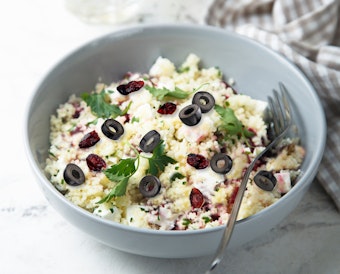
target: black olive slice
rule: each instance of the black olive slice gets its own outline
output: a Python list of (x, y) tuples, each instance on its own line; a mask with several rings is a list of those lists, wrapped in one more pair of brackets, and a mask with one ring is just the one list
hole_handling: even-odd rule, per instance
[(156, 130), (152, 130), (145, 134), (144, 136), (141, 140), (139, 146), (141, 150), (148, 153), (148, 152), (152, 152), (157, 145), (159, 144), (160, 140), (160, 135)]
[(199, 106), (195, 104), (192, 104), (185, 107), (180, 111), (179, 116), (179, 117), (183, 123), (189, 126), (193, 126), (199, 123), (201, 119), (201, 110)]
[(120, 138), (120, 136), (122, 136), (124, 132), (124, 129), (122, 125), (117, 121), (113, 119), (107, 119), (102, 125), (101, 129), (104, 135), (109, 138), (113, 140), (116, 140)]
[(155, 176), (153, 175), (147, 175), (141, 179), (139, 186), (139, 189), (141, 193), (144, 197), (153, 197), (157, 195), (159, 193), (161, 186), (160, 180)]
[(215, 171), (217, 173), (224, 174), (228, 173), (231, 170), (232, 166), (232, 160), (227, 154), (221, 153), (217, 153), (211, 158), (210, 163), (210, 165), (214, 172)]
[(273, 173), (268, 171), (262, 170), (260, 170), (254, 177), (254, 181), (257, 186), (262, 189), (266, 191), (272, 191), (275, 186), (277, 182), (277, 180), (273, 174)]
[(63, 176), (66, 183), (72, 186), (78, 186), (84, 183), (85, 181), (85, 176), (81, 168), (75, 164), (71, 163), (69, 165), (68, 163), (64, 171)]
[(214, 106), (215, 104), (215, 100), (213, 96), (208, 92), (204, 91), (200, 91), (196, 93), (195, 94), (193, 98), (192, 103), (198, 105), (200, 108), (202, 113), (206, 113), (210, 111)]

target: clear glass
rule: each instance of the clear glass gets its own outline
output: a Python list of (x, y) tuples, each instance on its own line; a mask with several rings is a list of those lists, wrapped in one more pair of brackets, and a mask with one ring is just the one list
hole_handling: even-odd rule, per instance
[(111, 24), (117, 24), (124, 23), (130, 20), (133, 20), (138, 11), (139, 7), (141, 3), (141, 0), (65, 0), (65, 4), (67, 9), (79, 18), (84, 21), (88, 23)]

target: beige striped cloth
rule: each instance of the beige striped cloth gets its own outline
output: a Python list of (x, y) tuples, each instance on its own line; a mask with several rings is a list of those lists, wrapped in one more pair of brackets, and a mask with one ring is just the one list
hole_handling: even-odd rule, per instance
[(328, 127), (327, 142), (324, 156), (317, 176), (318, 180), (333, 199), (339, 211), (340, 209), (340, 80), (340, 8), (339, 1), (331, 0), (213, 0), (207, 15), (206, 23), (212, 25), (231, 30), (256, 40), (262, 43), (285, 56), (299, 67), (309, 79), (320, 96), (325, 110)]

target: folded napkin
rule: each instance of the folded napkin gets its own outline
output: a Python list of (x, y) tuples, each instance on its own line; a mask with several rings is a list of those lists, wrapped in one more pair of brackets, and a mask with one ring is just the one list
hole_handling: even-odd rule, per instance
[(207, 14), (206, 23), (212, 25), (235, 31), (240, 34), (247, 36), (260, 42), (285, 56), (299, 67), (311, 82), (318, 93), (325, 110), (328, 127), (326, 149), (317, 176), (318, 180), (333, 199), (340, 212), (340, 109), (339, 105), (340, 101), (340, 14), (339, 1), (334, 0), (213, 0)]

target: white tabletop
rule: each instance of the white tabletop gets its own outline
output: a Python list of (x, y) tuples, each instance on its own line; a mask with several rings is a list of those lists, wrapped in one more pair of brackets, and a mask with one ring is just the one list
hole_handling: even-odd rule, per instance
[[(153, 274), (166, 273), (203, 273), (211, 257), (176, 260), (155, 259), (128, 254), (112, 249), (92, 239), (64, 220), (48, 203), (38, 186), (27, 162), (23, 144), (23, 121), (29, 98), (43, 76), (63, 56), (84, 43), (120, 27), (87, 25), (76, 18), (65, 9), (62, 0), (47, 1), (41, 0), (12, 0), (2, 1), (0, 21), (1, 38), (0, 43), (0, 78), (1, 98), (0, 114), (2, 126), (0, 136), (0, 273), (7, 274), (24, 274), (80, 273), (84, 274), (101, 273), (144, 273)], [(224, 260), (214, 273), (304, 273), (308, 274), (331, 273), (340, 274), (340, 221), (339, 214), (332, 202), (318, 183), (314, 182), (311, 188), (296, 210), (274, 229), (257, 239), (236, 250), (226, 251)], [(142, 17), (144, 22), (153, 23), (177, 20), (188, 23), (203, 24), (207, 5), (212, 1), (202, 0), (181, 1), (181, 5), (175, 5), (162, 0), (164, 8), (159, 4), (149, 11), (155, 12), (154, 17), (150, 14)]]

